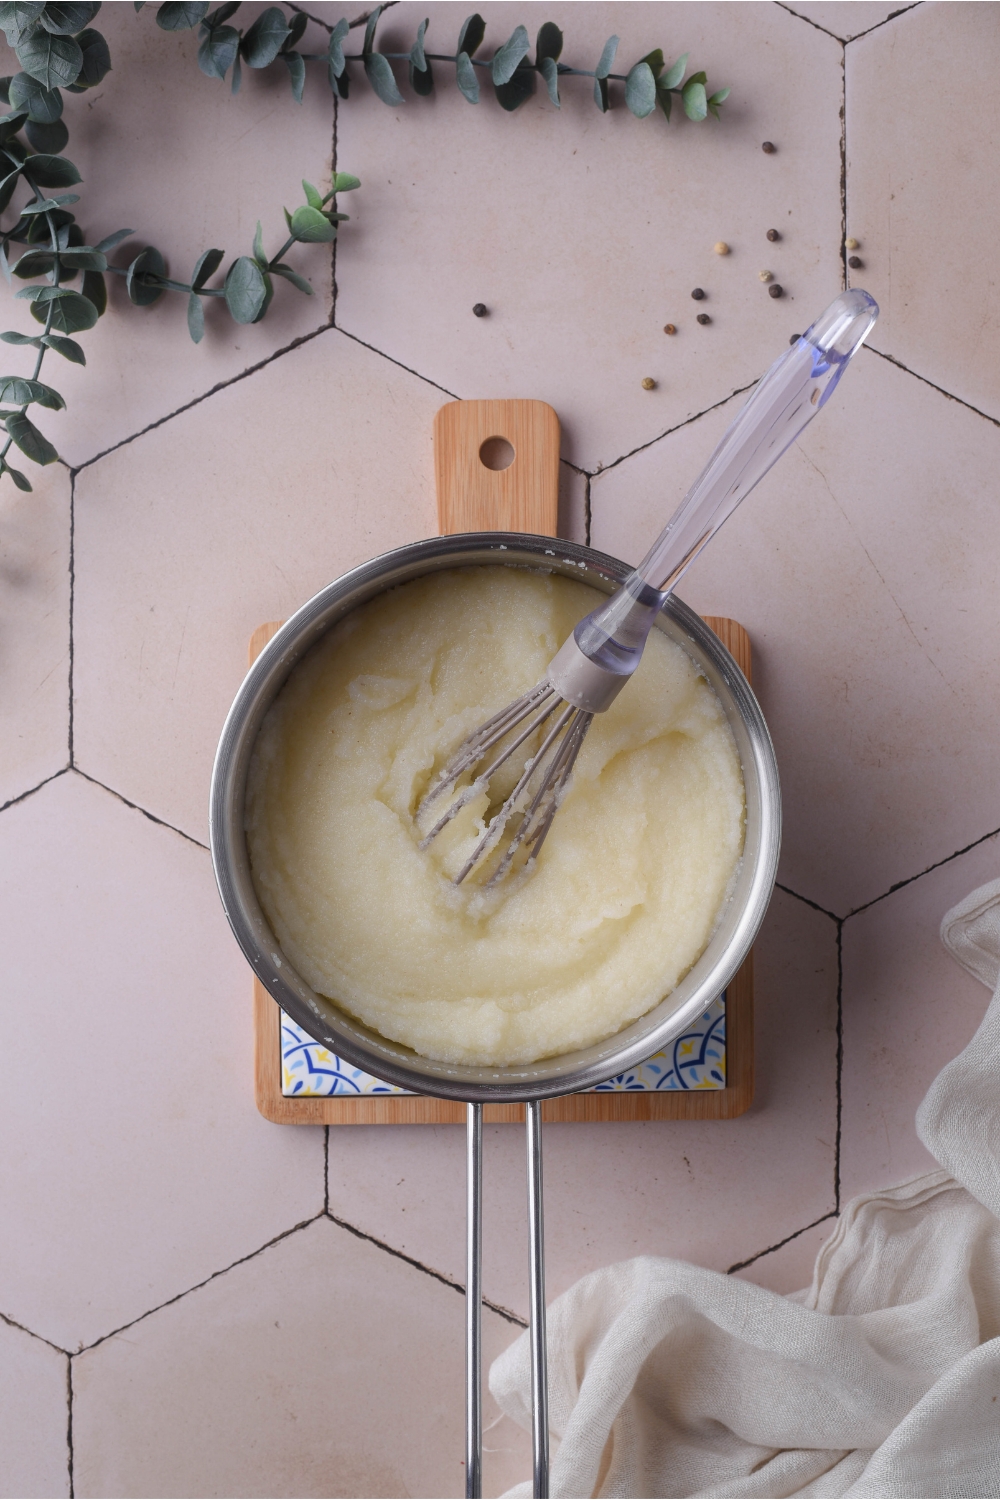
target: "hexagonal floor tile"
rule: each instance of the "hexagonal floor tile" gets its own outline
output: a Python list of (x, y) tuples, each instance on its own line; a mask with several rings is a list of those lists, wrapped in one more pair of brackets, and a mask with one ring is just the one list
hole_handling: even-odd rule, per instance
[(846, 922), (843, 935), (844, 1049), (842, 1157), (843, 1198), (892, 1185), (937, 1166), (915, 1133), (914, 1116), (925, 1093), (942, 1066), (963, 1049), (980, 1023), (989, 1000), (988, 990), (959, 966), (940, 943), (939, 924), (946, 911), (975, 888), (1000, 874), (1000, 838), (995, 837), (924, 875)]
[[(756, 948), (757, 1084), (755, 1104), (746, 1115), (732, 1122), (670, 1122), (549, 1125), (544, 1131), (546, 1215), (547, 1292), (551, 1300), (595, 1267), (639, 1254), (671, 1255), (723, 1270), (813, 1221), (833, 1207), (833, 1167), (836, 1130), (836, 941), (833, 921), (777, 890)], [(331, 1129), (329, 1156), (331, 1211), (420, 1261), (464, 1282), (464, 1133), (460, 1127)], [(484, 1156), (484, 1289), (490, 1300), (526, 1316), (528, 1276), (523, 1130), (518, 1125), (487, 1128)]]
[[(124, 266), (148, 243), (162, 250), (171, 275), (186, 282), (201, 252), (214, 245), (227, 251), (223, 269), (239, 254), (251, 254), (256, 219), (262, 220), (265, 247), (273, 254), (286, 238), (282, 209), (303, 202), (302, 177), (329, 186), (334, 111), (326, 79), (314, 75), (300, 106), (292, 99), (287, 72), (244, 70), (240, 95), (200, 72), (197, 62), (198, 30), (171, 34), (157, 27), (152, 7), (137, 16), (130, 5), (106, 6), (95, 23), (108, 38), (114, 66), (98, 88), (79, 98), (66, 96), (65, 118), (71, 134), (65, 151), (84, 177), (75, 211), (91, 244), (122, 227), (136, 232), (112, 253), (112, 263)], [(85, 369), (49, 355), (43, 374), (67, 399), (67, 412), (44, 415), (39, 424), (69, 462), (78, 465), (330, 320), (332, 273), (329, 246), (294, 246), (287, 259), (315, 285), (311, 298), (279, 281), (273, 307), (259, 325), (237, 325), (220, 308), (208, 307), (205, 338), (196, 347), (187, 332), (185, 295), (166, 292), (150, 309), (130, 305), (121, 278), (109, 276), (109, 310), (94, 329), (80, 336), (89, 361)], [(12, 302), (7, 294), (6, 326), (37, 334), (27, 303)], [(17, 73), (21, 66), (0, 40), (2, 73)], [(327, 34), (313, 27), (303, 46), (325, 49)], [(7, 362), (24, 371), (13, 350)]]
[[(443, 1496), (464, 1494), (464, 1298), (427, 1275), (322, 1219), (75, 1361), (74, 1445), (77, 1495)], [(484, 1383), (484, 1494), (495, 1494), (530, 1472), (530, 1439), (509, 1422), (492, 1427), (497, 1411)], [(485, 1309), (483, 1320), (484, 1368), (520, 1331)]]
[(0, 1490), (6, 1496), (29, 1497), (53, 1497), (69, 1495), (68, 1402), (67, 1357), (45, 1342), (0, 1319)]
[(4, 705), (5, 732), (0, 741), (0, 805), (17, 797), (69, 764), (69, 746), (70, 478), (61, 465), (40, 470), (29, 464), (33, 493), (23, 493), (7, 478), (0, 485), (0, 698)]
[[(710, 86), (733, 86), (720, 122), (632, 118), (619, 95), (608, 115), (596, 111), (587, 79), (562, 79), (559, 112), (541, 92), (509, 118), (490, 96), (472, 108), (458, 92), (451, 67), (435, 63), (436, 95), (430, 102), (408, 96), (405, 108), (386, 108), (361, 81), (338, 113), (338, 162), (352, 163), (365, 182), (363, 212), (337, 252), (338, 324), (463, 397), (535, 396), (553, 402), (564, 421), (564, 456), (592, 471), (756, 379), (792, 334), (817, 315), (840, 285), (840, 44), (776, 5), (569, 4), (562, 0), (544, 13), (565, 31), (564, 62), (593, 67), (611, 30), (620, 33), (623, 70), (656, 46), (691, 55), (691, 66), (708, 70)], [(384, 51), (408, 50), (420, 20), (430, 16), (427, 46), (449, 51), (463, 18), (453, 5), (403, 3), (388, 12), (378, 31)], [(489, 7), (485, 57), (525, 20), (524, 7), (510, 2)], [(757, 277), (769, 268), (787, 296), (774, 301)], [(732, 246), (728, 257), (712, 253), (720, 240)], [(779, 147), (772, 156), (761, 153), (765, 137)], [(690, 300), (696, 286), (708, 294), (702, 303)], [(768, 244), (769, 228), (778, 228), (782, 240)], [(481, 301), (490, 315), (472, 316)]]
[[(847, 47), (847, 202), (849, 234), (858, 239), (863, 268), (850, 274), (878, 298), (883, 315), (871, 342), (914, 371), (995, 418), (1000, 418), (1000, 302), (994, 269), (1000, 222), (997, 161), (1000, 150), (1000, 99), (993, 85), (1000, 62), (1000, 36), (993, 7), (973, 4), (920, 5)], [(944, 77), (960, 77), (977, 103), (974, 130), (958, 117), (920, 108), (887, 108), (886, 101), (932, 98)]]
[(71, 772), (0, 815), (0, 905), (5, 961), (4, 1054), (15, 1060), (3, 1096), (2, 1218), (3, 1312), (66, 1349), (86, 1344), (184, 1291), (323, 1207), (322, 1132), (277, 1130), (258, 1117), (252, 1095), (252, 1045), (246, 968), (225, 924), (206, 852)]
[[(755, 682), (777, 747), (785, 813), (781, 881), (827, 909), (842, 915), (997, 826), (1000, 776), (995, 750), (1000, 721), (1000, 665), (994, 647), (1000, 621), (996, 581), (1000, 552), (993, 511), (1000, 433), (988, 422), (872, 353), (863, 352), (828, 407), (712, 542), (680, 585), (684, 598), (701, 612), (733, 615), (748, 627), (755, 649)], [(737, 399), (591, 481), (593, 545), (633, 560), (640, 558), (738, 408)]]
[(831, 1216), (814, 1225), (772, 1250), (767, 1251), (746, 1266), (733, 1273), (744, 1279), (786, 1296), (810, 1286), (816, 1258), (821, 1248), (836, 1230), (838, 1220), (836, 1216)]
[(848, 41), (884, 23), (891, 17), (908, 8), (890, 3), (875, 3), (871, 0), (795, 0), (795, 4), (785, 4), (784, 8), (818, 26), (843, 41)]
[(286, 617), (329, 580), (367, 558), (436, 531), (431, 434), (432, 415), (445, 400), (441, 392), (336, 331), (325, 333), (88, 468), (77, 478), (75, 659), (77, 760), (83, 769), (182, 830), (205, 841), (211, 765), (224, 718), (245, 671), (248, 636), (263, 621)]

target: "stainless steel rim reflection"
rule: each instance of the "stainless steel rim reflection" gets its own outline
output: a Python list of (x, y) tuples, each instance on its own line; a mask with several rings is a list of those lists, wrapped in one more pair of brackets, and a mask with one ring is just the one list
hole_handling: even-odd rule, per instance
[(743, 859), (736, 886), (705, 953), (671, 994), (644, 1016), (600, 1044), (530, 1064), (498, 1068), (438, 1063), (378, 1035), (307, 985), (282, 952), (256, 898), (244, 830), (244, 802), (250, 756), (261, 722), (292, 669), (317, 640), (347, 613), (387, 589), (440, 569), (496, 564), (550, 570), (611, 593), (631, 571), (625, 563), (583, 546), (525, 534), (494, 532), (433, 538), (387, 553), (341, 576), (309, 600), (281, 629), (250, 668), (226, 720), (213, 769), (210, 812), (212, 860), (226, 916), (249, 963), (270, 994), (299, 1025), (353, 1065), (404, 1089), (465, 1101), (495, 1103), (536, 1099), (587, 1089), (633, 1067), (674, 1040), (727, 985), (747, 955), (766, 911), (775, 879), (780, 843), (780, 790), (773, 746), (757, 701), (729, 653), (702, 620), (679, 600), (670, 598), (656, 624), (692, 656), (720, 698), (737, 742), (746, 786), (747, 824)]

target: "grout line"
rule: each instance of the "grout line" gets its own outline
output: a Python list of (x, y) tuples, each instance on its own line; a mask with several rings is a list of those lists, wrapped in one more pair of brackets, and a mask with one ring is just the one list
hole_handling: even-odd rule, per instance
[(829, 911), (810, 899), (775, 881), (775, 887), (831, 919), (834, 923), (842, 922), (844, 919)]
[(736, 388), (716, 402), (662, 432), (653, 438), (643, 443), (595, 471), (592, 477), (596, 478), (607, 473), (633, 456), (651, 447), (668, 436), (695, 422), (707, 414), (720, 408), (735, 397), (752, 389), (758, 382), (759, 377), (742, 387)]
[(834, 1171), (835, 1210), (838, 1215), (841, 1208), (841, 1162), (842, 1148), (844, 1037), (843, 1020), (843, 948), (842, 939), (844, 922), (840, 920), (837, 925), (836, 943), (837, 947), (837, 1010), (836, 1033), (837, 1041), (836, 1064), (836, 1125)]
[(915, 0), (912, 4), (905, 5), (893, 11), (883, 20), (845, 40), (845, 46), (888, 24), (895, 19), (910, 10), (917, 8), (921, 0)]
[(324, 1145), (324, 1202), (323, 1213), (329, 1215), (330, 1210), (329, 1167), (330, 1125), (324, 1127), (325, 1132)]
[[(384, 1241), (352, 1225), (348, 1222), (328, 1212), (327, 1217), (335, 1224), (357, 1238), (373, 1245), (462, 1295), (466, 1296), (466, 1289), (464, 1284), (431, 1267), (395, 1248)], [(482, 1304), (505, 1320), (522, 1328), (528, 1327), (527, 1322), (511, 1311), (483, 1297)]]
[(8, 1326), (16, 1329), (45, 1344), (57, 1352), (68, 1355), (69, 1351), (27, 1327), (8, 1315), (0, 1312), (0, 1321)]
[(192, 1293), (203, 1288), (235, 1268), (253, 1259), (323, 1217), (323, 1213), (318, 1213), (280, 1233), (261, 1246), (211, 1274), (199, 1282), (169, 1298), (126, 1323), (97, 1338), (90, 1344), (81, 1346), (77, 1353), (89, 1352), (108, 1340), (128, 1330), (165, 1308), (175, 1304)]
[(590, 548), (592, 533), (592, 494), (591, 490), (592, 478), (588, 473), (585, 477), (585, 544)]
[(66, 765), (24, 792), (11, 798), (0, 806), (0, 812), (20, 803), (27, 799), (46, 785), (64, 775), (72, 769), (70, 765)]
[[(337, 253), (339, 241), (339, 224), (338, 233), (331, 245), (331, 290), (329, 314), (329, 321), (331, 326), (335, 325), (337, 290), (336, 270), (337, 266)], [(335, 181), (338, 166), (339, 101), (337, 96), (333, 94), (332, 125), (331, 169)]]
[(392, 363), (399, 368), (441, 391), (455, 401), (463, 399), (431, 378), (424, 375), (362, 339), (346, 330), (342, 325), (334, 324), (334, 329), (361, 346)]
[(186, 832), (155, 815), (106, 784), (85, 772), (78, 765), (71, 768), (75, 774), (86, 780), (91, 784), (104, 790), (130, 808), (137, 811), (152, 822), (174, 832), (187, 841), (206, 852), (210, 852), (209, 847)]
[(866, 342), (865, 349), (890, 363), (966, 409), (983, 418), (995, 426), (1000, 427), (1000, 419), (994, 417), (974, 406), (969, 402), (955, 395), (926, 377), (911, 369), (890, 354), (881, 351)]
[(964, 847), (933, 863), (923, 870), (914, 875), (896, 883), (880, 895), (858, 907), (851, 910), (843, 920), (845, 922), (854, 916), (862, 913), (899, 890), (921, 878), (1000, 834), (1000, 828), (996, 828), (976, 839)]
[(848, 232), (847, 189), (846, 90), (846, 43), (841, 44), (841, 71), (842, 75), (840, 119), (841, 123), (840, 138), (840, 167), (841, 240), (840, 253), (842, 272), (842, 286), (845, 291), (849, 284), (848, 254), (846, 244)]
[(67, 1355), (67, 1457), (68, 1489), (70, 1500), (73, 1500), (75, 1493), (73, 1423), (73, 1355)]
[(806, 23), (840, 43), (844, 46), (846, 40), (810, 18), (801, 14), (783, 0), (775, 0), (779, 7), (796, 18)]
[(71, 769), (74, 764), (74, 688), (75, 684), (74, 671), (75, 666), (74, 649), (75, 575), (75, 488), (76, 470), (70, 472), (70, 523), (69, 546), (69, 594), (68, 705), (68, 764)]
[(149, 423), (145, 427), (102, 450), (77, 466), (73, 472), (74, 476), (122, 447), (126, 446), (207, 400), (214, 395), (249, 377), (283, 356), (330, 330), (332, 325), (328, 321), (308, 333), (300, 336), (281, 348), (226, 380), (220, 382), (163, 416)]
[(809, 1224), (794, 1232), (778, 1242), (757, 1253), (744, 1261), (736, 1263), (727, 1269), (726, 1275), (730, 1275), (751, 1265), (763, 1257), (780, 1249), (810, 1229), (832, 1218), (838, 1217), (838, 1211), (831, 1211)]

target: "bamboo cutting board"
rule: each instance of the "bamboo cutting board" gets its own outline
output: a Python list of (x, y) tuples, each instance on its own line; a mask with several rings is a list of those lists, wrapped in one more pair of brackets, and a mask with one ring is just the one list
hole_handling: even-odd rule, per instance
[[(553, 536), (557, 535), (560, 425), (552, 407), (536, 400), (450, 402), (437, 413), (434, 424), (435, 468), (440, 534), (479, 530), (506, 530)], [(544, 1102), (545, 1121), (579, 1121), (735, 1118), (748, 1108), (753, 1098), (753, 956), (752, 952), (726, 991), (726, 1087), (721, 1089), (580, 1093)], [(286, 1097), (281, 1092), (280, 1010), (261, 984), (254, 978), (255, 1088), (258, 1110), (271, 1122), (287, 1124), (412, 1124), (465, 1123), (466, 1105), (419, 1095)], [(751, 653), (747, 632), (734, 620), (705, 617), (750, 681)], [(487, 1123), (524, 1120), (524, 1105), (487, 1105), (483, 1113)], [(251, 664), (282, 623), (272, 621), (255, 630), (248, 649)]]

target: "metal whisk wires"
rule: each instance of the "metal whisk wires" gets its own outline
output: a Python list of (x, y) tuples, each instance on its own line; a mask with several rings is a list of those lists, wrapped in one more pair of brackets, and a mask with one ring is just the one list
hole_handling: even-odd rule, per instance
[[(417, 808), (418, 827), (429, 809), (455, 788), (463, 775), (470, 772), (471, 780), (460, 790), (418, 845), (423, 850), (469, 802), (488, 790), (491, 779), (521, 746), (556, 714), (535, 754), (527, 757), (522, 773), (453, 881), (457, 886), (494, 851), (512, 818), (517, 818), (512, 838), (485, 888), (491, 888), (506, 876), (520, 847), (526, 847), (529, 861), (536, 859), (556, 813), (593, 714), (566, 702), (546, 679), (476, 729), (461, 743)], [(490, 752), (510, 736), (514, 736), (490, 760)]]

